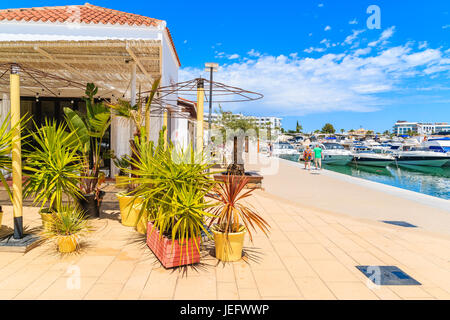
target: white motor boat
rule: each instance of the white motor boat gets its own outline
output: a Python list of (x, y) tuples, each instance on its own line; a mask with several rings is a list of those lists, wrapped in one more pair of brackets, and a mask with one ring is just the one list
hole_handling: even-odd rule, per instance
[(429, 149), (423, 148), (412, 148), (407, 151), (397, 151), (394, 155), (398, 164), (410, 165), (427, 166), (440, 167), (444, 166), (449, 160), (448, 156), (446, 153), (430, 151)]
[(422, 147), (423, 147), (430, 150), (431, 151), (443, 153), (447, 155), (448, 160), (446, 164), (444, 165), (449, 166), (450, 166), (450, 137), (440, 137), (438, 138), (431, 138), (422, 142)]
[(352, 153), (344, 148), (340, 143), (334, 143), (326, 142), (319, 145), (323, 150), (323, 158), (322, 163), (330, 165), (346, 165), (352, 161), (353, 157)]
[(375, 153), (372, 148), (365, 146), (356, 146), (351, 149), (353, 155), (353, 160), (357, 165), (361, 165), (381, 167), (385, 167), (395, 162), (395, 158), (392, 155), (380, 153)]
[(375, 153), (386, 153), (386, 151), (390, 149), (390, 146), (380, 144), (380, 143), (373, 140), (367, 140), (363, 142), (363, 145), (368, 147), (372, 149), (370, 150)]
[(291, 144), (284, 142), (274, 143), (272, 153), (274, 156), (287, 155), (299, 155), (299, 153)]

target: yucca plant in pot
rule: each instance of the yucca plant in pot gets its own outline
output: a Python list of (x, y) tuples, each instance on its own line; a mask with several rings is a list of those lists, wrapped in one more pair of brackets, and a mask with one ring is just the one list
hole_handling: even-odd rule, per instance
[(269, 231), (269, 224), (250, 207), (242, 201), (251, 196), (253, 189), (243, 191), (248, 182), (248, 178), (230, 175), (228, 175), (225, 181), (216, 185), (213, 191), (208, 196), (217, 201), (209, 211), (214, 215), (209, 225), (214, 236), (215, 244), (216, 258), (222, 261), (236, 261), (241, 260), (245, 234), (248, 231), (251, 240), (253, 241), (252, 234), (252, 230), (261, 229), (267, 236)]
[(79, 246), (81, 238), (86, 232), (90, 231), (90, 227), (86, 218), (85, 218), (83, 210), (76, 206), (63, 205), (60, 209), (51, 216), (48, 223), (48, 227), (44, 230), (43, 235), (46, 239), (55, 240), (58, 246), (58, 251), (61, 253), (68, 253), (76, 251)]
[(135, 200), (142, 199), (140, 215), (145, 215), (148, 220), (147, 235), (147, 244), (163, 265), (167, 268), (200, 262), (201, 231), (208, 234), (205, 224), (205, 220), (212, 217), (211, 213), (207, 211), (211, 204), (205, 200), (205, 196), (209, 193), (214, 183), (206, 169), (211, 167), (206, 162), (203, 155), (196, 155), (191, 148), (186, 151), (180, 149), (176, 150), (173, 146), (152, 148), (148, 143), (137, 141), (136, 148), (136, 157), (131, 160), (132, 164), (131, 169), (127, 169), (132, 176), (131, 180), (136, 183), (137, 187), (134, 191)]
[(100, 171), (100, 165), (103, 154), (101, 148), (102, 140), (111, 123), (111, 113), (109, 108), (102, 102), (97, 102), (94, 98), (99, 89), (92, 83), (88, 83), (85, 92), (86, 96), (84, 99), (86, 103), (86, 114), (75, 111), (70, 108), (64, 108), (64, 112), (66, 116), (66, 122), (76, 138), (80, 153), (83, 171), (80, 176), (80, 182), (79, 186), (81, 195), (78, 199), (81, 207), (86, 213), (87, 217), (99, 217), (99, 209), (104, 193), (100, 188), (102, 179), (102, 174)]
[[(137, 150), (136, 145), (136, 141), (140, 141), (149, 143), (149, 148), (153, 150), (153, 142), (149, 140), (150, 128), (150, 109), (157, 93), (160, 82), (160, 78), (156, 78), (152, 85), (149, 95), (145, 102), (141, 98), (140, 93), (137, 104), (133, 105), (128, 101), (120, 99), (114, 103), (107, 103), (106, 106), (111, 109), (113, 115), (129, 123), (133, 123), (135, 130), (133, 139), (129, 141), (132, 152), (132, 158), (136, 159)], [(127, 155), (115, 161), (115, 165), (120, 169), (119, 177), (116, 176), (116, 184), (119, 186), (126, 186), (129, 192), (120, 192), (116, 194), (119, 201), (121, 216), (123, 225), (136, 227), (139, 220), (137, 216), (142, 207), (139, 208), (140, 198), (135, 199), (132, 195), (135, 187), (127, 177), (125, 183), (119, 183), (119, 181), (124, 181), (121, 175), (129, 176), (131, 174), (123, 169), (131, 166), (129, 157)], [(147, 229), (141, 227), (140, 230)]]
[(34, 123), (35, 129), (30, 134), (33, 142), (28, 142), (24, 151), (25, 164), (23, 169), (26, 180), (24, 184), (24, 195), (34, 197), (33, 204), (39, 204), (44, 227), (47, 226), (52, 214), (59, 211), (62, 207), (63, 203), (63, 196), (66, 195), (69, 203), (81, 195), (78, 185), (79, 181), (79, 176), (82, 169), (80, 157), (76, 148), (77, 144), (74, 134), (66, 131), (67, 127), (65, 124), (57, 125), (55, 120), (50, 121), (46, 120), (45, 125), (39, 128)]
[(121, 157), (115, 157), (115, 156), (112, 158), (115, 165), (119, 170), (119, 174), (115, 176), (116, 183), (116, 187), (122, 189), (128, 189), (129, 182), (129, 178), (127, 174), (125, 173), (124, 168), (127, 168), (129, 165), (129, 155), (125, 155)]

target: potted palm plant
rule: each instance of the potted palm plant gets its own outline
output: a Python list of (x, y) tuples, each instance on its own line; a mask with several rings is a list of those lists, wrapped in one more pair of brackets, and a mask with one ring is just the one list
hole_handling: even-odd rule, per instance
[(82, 167), (82, 171), (80, 185), (81, 197), (79, 197), (79, 204), (89, 217), (99, 217), (99, 208), (104, 192), (100, 189), (102, 178), (102, 174), (100, 171), (100, 166), (102, 158), (102, 152), (101, 147), (103, 138), (110, 125), (111, 117), (111, 113), (108, 107), (102, 102), (96, 102), (94, 98), (99, 89), (92, 83), (88, 83), (85, 92), (86, 96), (84, 99), (86, 103), (86, 115), (66, 107), (64, 110), (68, 126), (73, 133), (77, 141), (81, 157)]
[[(140, 94), (137, 104), (133, 105), (128, 101), (119, 99), (117, 103), (110, 103), (106, 104), (111, 110), (114, 116), (118, 117), (125, 121), (132, 122), (135, 128), (134, 139), (129, 141), (131, 150), (133, 151), (132, 156), (136, 162), (137, 154), (136, 141), (146, 141), (149, 145), (149, 149), (153, 149), (153, 143), (149, 138), (149, 128), (150, 110), (158, 89), (160, 82), (160, 77), (153, 82), (149, 96), (145, 104), (142, 103)], [(127, 185), (128, 192), (120, 192), (116, 194), (119, 201), (119, 205), (121, 214), (122, 224), (128, 226), (137, 227), (139, 220), (140, 222), (139, 213), (143, 206), (138, 206), (142, 199), (138, 198), (134, 199), (133, 193), (134, 185), (130, 184), (129, 177), (126, 178), (126, 183), (120, 175), (130, 176), (125, 169), (131, 166), (130, 158), (126, 155), (113, 163), (120, 169), (119, 177), (116, 177), (116, 185), (121, 186)], [(140, 224), (139, 232), (145, 230), (145, 222)], [(117, 181), (123, 181), (121, 184)]]
[(61, 253), (68, 253), (76, 251), (78, 247), (82, 236), (91, 229), (86, 218), (83, 211), (79, 207), (63, 206), (59, 211), (54, 213), (49, 220), (48, 227), (43, 231), (43, 236), (48, 239), (55, 239), (58, 246), (58, 251)]
[(26, 179), (24, 185), (24, 195), (34, 197), (33, 204), (41, 204), (40, 212), (42, 217), (44, 228), (48, 225), (52, 214), (61, 210), (63, 202), (63, 195), (68, 196), (69, 202), (81, 196), (78, 186), (80, 173), (82, 169), (76, 141), (74, 134), (66, 131), (67, 127), (65, 124), (57, 125), (55, 121), (46, 121), (45, 125), (39, 129), (35, 123), (35, 130), (31, 132), (32, 142), (28, 142), (25, 154), (25, 164), (23, 168)]
[(136, 158), (132, 158), (131, 162), (132, 166), (128, 171), (134, 177), (130, 179), (138, 185), (134, 191), (134, 199), (142, 199), (140, 215), (144, 214), (148, 221), (147, 232), (147, 244), (165, 268), (169, 268), (183, 265), (196, 263), (200, 261), (201, 232), (208, 233), (204, 220), (213, 215), (205, 210), (211, 205), (205, 199), (206, 194), (210, 191), (214, 183), (207, 170), (211, 166), (205, 162), (202, 155), (195, 155), (191, 147), (188, 152), (181, 150), (175, 150), (171, 144), (165, 149), (160, 144), (156, 149), (146, 142), (137, 140), (136, 147)]
[(248, 182), (248, 178), (230, 175), (228, 175), (226, 181), (216, 185), (213, 192), (208, 196), (217, 201), (211, 211), (213, 215), (209, 225), (214, 236), (215, 244), (216, 258), (222, 261), (237, 261), (241, 259), (245, 233), (248, 232), (251, 240), (253, 240), (251, 230), (261, 229), (268, 236), (269, 224), (250, 207), (241, 201), (251, 196), (253, 189), (243, 191)]
[(128, 189), (129, 179), (127, 175), (124, 170), (125, 167), (126, 169), (129, 165), (129, 156), (127, 155), (122, 156), (124, 157), (113, 157), (113, 161), (115, 165), (119, 170), (119, 174), (115, 177), (116, 182), (116, 186), (117, 188)]

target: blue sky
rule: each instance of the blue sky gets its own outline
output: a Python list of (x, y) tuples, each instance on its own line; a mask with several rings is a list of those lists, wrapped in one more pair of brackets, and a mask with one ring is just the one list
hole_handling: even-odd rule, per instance
[[(218, 81), (263, 93), (265, 100), (249, 103), (223, 105), (223, 108), (246, 114), (281, 116), (286, 129), (294, 128), (297, 119), (308, 132), (322, 127), (324, 123), (331, 122), (337, 130), (364, 127), (379, 131), (390, 129), (396, 120), (425, 121), (450, 121), (450, 2), (431, 0), (363, 1), (308, 0), (300, 1), (175, 1), (91, 1), (92, 4), (166, 20), (173, 35), (182, 64), (180, 81), (201, 75), (204, 62), (217, 62), (222, 66), (216, 76)], [(368, 5), (378, 5), (381, 11), (381, 29), (368, 29), (366, 23), (370, 15), (366, 13)], [(83, 4), (72, 0), (60, 1), (19, 1), (14, 1), (14, 7), (20, 7)], [(1, 0), (0, 7), (5, 8), (11, 7), (11, 2)]]

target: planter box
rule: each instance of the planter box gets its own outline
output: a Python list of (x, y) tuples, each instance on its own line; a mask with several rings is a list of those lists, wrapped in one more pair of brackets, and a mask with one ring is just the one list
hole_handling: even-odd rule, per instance
[[(237, 177), (244, 177), (249, 179), (245, 187), (247, 189), (263, 189), (262, 184), (263, 176), (262, 176), (255, 172), (245, 172), (245, 176), (234, 176)], [(214, 180), (224, 182), (227, 180), (227, 174), (225, 173), (221, 173), (213, 175), (214, 179)]]
[[(200, 262), (200, 254), (192, 238), (185, 244), (181, 244), (177, 239), (172, 245), (172, 240), (164, 236), (160, 237), (159, 230), (155, 229), (152, 222), (148, 222), (147, 231), (147, 245), (149, 247), (165, 268), (170, 268), (198, 263)], [(198, 236), (197, 243), (200, 248), (201, 238)]]

